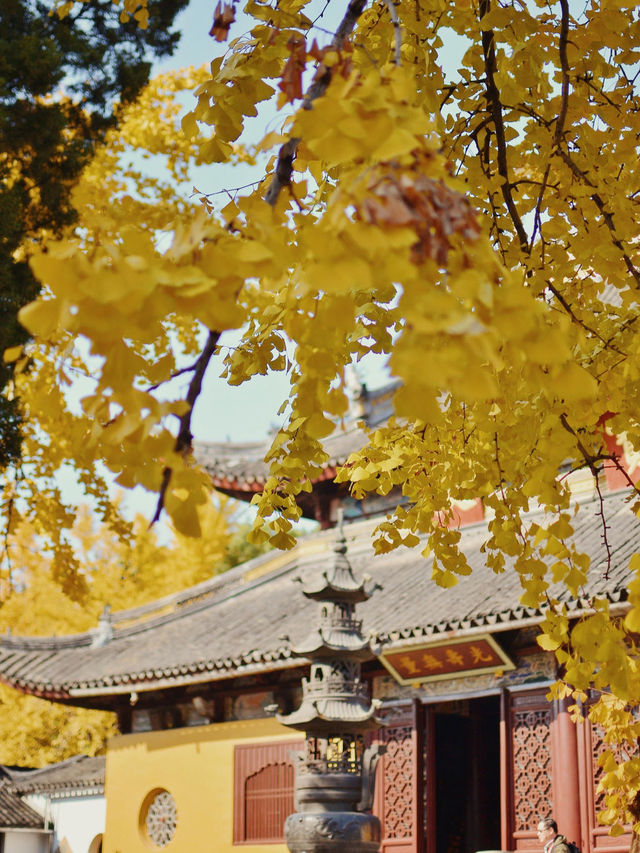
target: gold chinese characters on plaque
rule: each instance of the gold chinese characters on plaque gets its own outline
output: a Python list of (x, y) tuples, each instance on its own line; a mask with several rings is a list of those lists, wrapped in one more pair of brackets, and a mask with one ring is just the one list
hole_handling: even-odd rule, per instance
[(515, 669), (514, 664), (490, 634), (482, 634), (471, 638), (451, 639), (429, 644), (384, 650), (380, 653), (380, 659), (386, 668), (400, 684), (407, 685), (468, 675), (502, 672)]

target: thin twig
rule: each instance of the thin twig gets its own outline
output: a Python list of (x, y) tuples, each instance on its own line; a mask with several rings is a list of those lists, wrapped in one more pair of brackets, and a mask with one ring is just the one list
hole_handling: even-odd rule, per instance
[[(281, 189), (290, 186), (293, 167), (300, 139), (294, 137), (284, 143), (280, 150), (274, 175), (265, 195), (265, 201), (272, 207), (276, 205)], [(341, 49), (346, 38), (350, 35), (365, 7), (367, 0), (350, 0), (345, 14), (332, 40), (332, 47), (337, 50)], [(327, 90), (331, 81), (332, 72), (330, 68), (325, 68), (323, 72), (311, 85), (305, 95), (303, 107), (311, 110), (313, 101), (323, 95)]]
[(191, 198), (197, 195), (201, 197), (208, 198), (221, 194), (225, 194), (230, 195), (244, 189), (258, 185), (265, 179), (260, 179), (243, 185), (231, 188), (227, 188), (209, 193), (203, 193), (199, 191), (192, 192), (189, 198)]
[(596, 454), (589, 453), (579, 438), (577, 433), (569, 423), (566, 414), (560, 415), (560, 421), (563, 426), (574, 438), (582, 456), (593, 477), (600, 504), (599, 515), (602, 521), (602, 538), (607, 556), (607, 566), (604, 577), (606, 581), (609, 576), (612, 560), (612, 555), (607, 532), (608, 527), (604, 512), (604, 503), (599, 481), (599, 475), (601, 470), (596, 463), (602, 460), (610, 460), (624, 477), (627, 483), (636, 494), (640, 494), (640, 488), (633, 481), (615, 453), (611, 454), (600, 453)]
[(498, 436), (497, 432), (494, 432), (495, 458), (496, 463), (498, 472), (499, 482), (499, 486), (501, 494), (502, 499), (506, 504), (506, 497), (504, 491), (504, 475), (501, 466), (499, 456), (499, 451)]
[(595, 515), (600, 517), (602, 525), (601, 539), (605, 548), (606, 556), (606, 566), (603, 579), (608, 582), (612, 563), (612, 553), (607, 533), (609, 526), (606, 521), (604, 509), (604, 500), (599, 481), (599, 470), (594, 475), (595, 488), (598, 496), (599, 507)]
[[(595, 192), (589, 196), (600, 212), (604, 222), (611, 234), (613, 244), (618, 248), (622, 255), (628, 271), (634, 279), (637, 286), (640, 287), (640, 270), (636, 267), (627, 253), (621, 241), (615, 234), (615, 226), (612, 214), (606, 210), (606, 205), (599, 193)], [(561, 148), (559, 151), (559, 155), (571, 169), (575, 176), (584, 182), (590, 188), (595, 189), (595, 184), (590, 180), (588, 176), (574, 161), (569, 152)]]
[(627, 484), (636, 494), (640, 495), (640, 485), (634, 482), (616, 454), (610, 454), (607, 458), (624, 478)]
[[(195, 363), (186, 367), (180, 369), (171, 374), (168, 378), (150, 386), (146, 390), (147, 393), (157, 390), (168, 381), (172, 381), (187, 373), (189, 373), (195, 370), (197, 365), (197, 360)], [(112, 423), (116, 420), (114, 418), (108, 423)]]
[[(637, 314), (615, 329), (617, 330), (605, 340), (605, 348), (608, 348), (615, 338), (621, 335), (637, 322), (639, 318)], [(592, 363), (602, 350), (595, 354), (589, 362)], [(625, 357), (629, 356), (621, 350), (617, 349), (615, 350)]]
[(320, 12), (312, 22), (310, 28), (312, 28), (316, 25), (318, 20), (320, 20), (323, 16), (331, 1), (332, 0), (326, 0), (325, 4)]
[[(610, 98), (602, 88), (598, 89), (588, 77), (584, 75), (577, 75), (576, 80), (585, 84), (589, 88), (593, 90), (596, 94), (601, 96), (606, 103), (614, 108), (619, 113), (623, 112), (621, 105)], [(623, 74), (623, 76), (627, 76)]]
[(555, 297), (574, 323), (596, 338), (604, 345), (602, 349), (610, 349), (620, 355), (627, 355), (622, 352), (614, 345), (612, 345), (611, 341), (607, 341), (599, 332), (589, 326), (575, 314), (571, 306), (565, 298), (554, 285), (547, 281), (546, 286)]
[[(559, 40), (559, 50), (562, 79), (561, 84), (561, 103), (555, 129), (553, 149), (551, 156), (560, 148), (568, 109), (570, 83), (569, 78), (569, 66), (567, 53), (569, 26), (569, 11), (568, 0), (560, 0), (561, 10), (561, 22)], [(541, 227), (541, 212), (544, 195), (547, 187), (551, 166), (551, 159), (546, 166), (542, 184), (536, 204), (533, 229), (530, 242), (530, 248), (532, 251), (535, 238)]]
[(394, 0), (385, 0), (394, 29), (395, 44), (394, 59), (394, 64), (399, 67), (402, 63), (402, 31), (400, 22), (395, 5)]

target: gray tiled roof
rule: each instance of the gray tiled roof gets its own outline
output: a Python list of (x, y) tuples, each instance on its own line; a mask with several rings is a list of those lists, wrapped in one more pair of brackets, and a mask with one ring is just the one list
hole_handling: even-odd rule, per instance
[[(263, 460), (271, 445), (271, 438), (260, 441), (240, 443), (195, 441), (193, 446), (195, 458), (209, 473), (216, 487), (227, 488), (235, 487), (242, 490), (259, 491), (269, 475), (269, 464)], [(398, 383), (393, 382), (381, 388), (367, 392), (361, 415), (353, 416), (347, 420), (344, 427), (337, 427), (334, 433), (322, 441), (329, 458), (325, 464), (323, 474), (316, 479), (333, 479), (336, 467), (344, 463), (350, 454), (367, 444), (367, 435), (356, 423), (357, 417), (362, 417), (371, 428), (390, 417), (392, 411), (391, 400)]]
[(21, 799), (19, 795), (11, 787), (11, 777), (7, 769), (0, 766), (0, 828), (11, 828), (43, 830), (44, 826), (43, 817)]
[(6, 768), (10, 779), (9, 787), (17, 794), (40, 793), (65, 794), (77, 792), (103, 794), (105, 775), (105, 756), (76, 755), (66, 760), (37, 769)]
[[(194, 454), (197, 461), (211, 476), (215, 485), (235, 484), (240, 487), (256, 491), (263, 486), (269, 475), (269, 464), (263, 460), (271, 445), (271, 440), (252, 443), (194, 442)], [(367, 439), (364, 431), (354, 425), (344, 431), (338, 430), (322, 442), (329, 458), (324, 467), (329, 470), (331, 480), (335, 474), (335, 468), (344, 462), (350, 454), (366, 444)]]
[[(0, 679), (19, 688), (52, 698), (94, 696), (200, 682), (292, 666), (300, 662), (290, 650), (306, 637), (318, 605), (305, 599), (292, 578), (299, 574), (307, 584), (329, 565), (335, 533), (327, 531), (306, 538), (290, 553), (271, 552), (182, 593), (114, 616), (113, 637), (103, 645), (95, 645), (96, 632), (60, 638), (0, 637)], [(350, 560), (356, 573), (367, 573), (382, 589), (358, 607), (364, 631), (383, 643), (406, 641), (423, 642), (434, 635), (478, 629), (505, 630), (521, 620), (540, 621), (540, 612), (524, 608), (519, 602), (521, 591), (517, 574), (508, 570), (498, 576), (486, 567), (481, 549), (487, 535), (486, 523), (471, 525), (461, 530), (461, 545), (475, 571), (450, 590), (439, 588), (430, 580), (431, 566), (415, 549), (403, 549), (374, 557), (369, 539), (375, 520), (350, 524), (346, 529)], [(584, 501), (574, 521), (576, 546), (592, 556), (592, 568), (586, 594), (596, 593), (616, 602), (625, 600), (629, 556), (640, 548), (640, 525), (620, 492), (604, 497), (612, 564), (608, 578), (603, 575), (604, 552), (596, 502)], [(570, 610), (578, 613), (582, 601), (566, 600)], [(551, 594), (567, 597), (552, 586)]]

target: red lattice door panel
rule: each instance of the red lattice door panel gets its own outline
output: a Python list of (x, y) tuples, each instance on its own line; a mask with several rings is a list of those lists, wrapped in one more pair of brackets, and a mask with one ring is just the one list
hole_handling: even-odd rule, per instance
[(379, 762), (374, 807), (374, 812), (381, 821), (382, 840), (381, 853), (413, 853), (420, 849), (424, 809), (422, 791), (422, 738), (417, 719), (420, 710), (417, 704), (401, 709), (397, 714), (390, 717), (389, 725), (379, 731), (377, 739), (386, 746), (386, 752)]
[[(604, 795), (596, 791), (603, 774), (602, 768), (598, 764), (598, 758), (610, 747), (604, 742), (602, 730), (585, 720), (579, 727), (579, 752), (581, 777), (583, 826), (583, 836), (586, 840), (587, 850), (583, 849), (583, 853), (596, 853), (601, 850), (610, 853), (626, 853), (629, 849), (631, 841), (631, 831), (617, 837), (610, 836), (606, 827), (598, 824), (597, 813), (605, 808)], [(619, 760), (622, 756), (618, 750), (617, 757)], [(639, 750), (636, 746), (635, 755)]]
[(509, 695), (507, 719), (507, 786), (508, 832), (512, 839), (508, 846), (514, 850), (538, 850), (538, 846), (535, 829), (539, 817), (552, 814), (554, 802), (552, 740), (551, 731), (553, 716), (552, 706), (545, 698), (546, 689), (532, 693)]

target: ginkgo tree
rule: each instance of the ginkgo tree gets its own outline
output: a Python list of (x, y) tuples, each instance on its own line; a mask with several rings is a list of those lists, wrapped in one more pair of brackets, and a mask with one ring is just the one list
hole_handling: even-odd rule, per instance
[[(22, 521), (9, 536), (8, 547), (15, 569), (12, 588), (3, 588), (0, 612), (0, 631), (29, 636), (50, 636), (92, 630), (107, 605), (115, 612), (138, 606), (205, 581), (236, 564), (245, 553), (237, 547), (244, 528), (237, 520), (237, 505), (223, 495), (204, 506), (198, 512), (204, 536), (196, 538), (163, 532), (162, 540), (141, 514), (134, 519), (131, 540), (125, 540), (105, 524), (98, 524), (88, 505), (80, 505), (70, 532), (71, 542), (82, 571), (70, 593), (66, 594), (52, 571), (52, 556), (36, 526), (27, 520)], [(40, 766), (81, 753), (92, 755), (104, 751), (107, 737), (117, 732), (117, 723), (113, 713), (78, 708), (46, 701), (0, 684), (0, 762), (11, 765)], [(254, 547), (250, 557), (260, 552)]]
[[(17, 319), (18, 309), (33, 300), (41, 289), (29, 267), (24, 247), (71, 224), (76, 217), (69, 200), (70, 190), (108, 128), (116, 124), (115, 106), (134, 99), (149, 80), (151, 58), (172, 55), (180, 36), (172, 27), (176, 15), (186, 6), (187, 0), (151, 0), (152, 19), (144, 30), (137, 23), (146, 21), (141, 12), (137, 19), (123, 24), (120, 10), (107, 0), (92, 0), (76, 8), (72, 16), (48, 14), (55, 7), (51, 0), (4, 0), (0, 6), (0, 228), (0, 349), (24, 343), (28, 335)], [(0, 467), (18, 458), (20, 453), (20, 410), (16, 400), (6, 395), (0, 396)], [(0, 388), (11, 380), (13, 364), (0, 362)]]
[[(191, 461), (191, 419), (207, 369), (229, 331), (242, 330), (242, 343), (227, 352), (224, 377), (235, 386), (262, 372), (288, 371), (291, 392), (282, 409), (286, 419), (268, 454), (271, 476), (257, 502), (253, 540), (290, 548), (299, 511), (296, 500), (327, 459), (322, 443), (346, 411), (345, 368), (369, 353), (387, 354), (390, 373), (399, 380), (392, 417), (338, 473), (357, 497), (400, 489), (406, 500), (377, 528), (377, 550), (414, 545), (433, 560), (433, 581), (449, 587), (470, 570), (450, 520), (452, 501), (480, 497), (491, 512), (484, 549), (492, 569), (518, 571), (527, 607), (548, 606), (540, 643), (556, 653), (565, 675), (555, 692), (584, 700), (590, 688), (602, 696), (589, 712), (607, 731), (612, 750), (604, 759), (609, 796), (602, 820), (619, 833), (640, 786), (640, 757), (616, 764), (614, 746), (631, 752), (640, 730), (631, 709), (640, 703), (640, 554), (631, 559), (630, 607), (625, 619), (612, 618), (605, 600), (593, 599), (577, 627), (548, 592), (551, 575), (578, 596), (590, 563), (573, 545), (569, 485), (557, 472), (586, 468), (598, 487), (604, 466), (623, 467), (605, 443), (605, 430), (621, 435), (632, 451), (640, 450), (638, 399), (640, 376), (638, 174), (640, 15), (629, 0), (329, 0), (319, 9), (304, 0), (247, 0), (240, 27), (237, 4), (217, 4), (211, 34), (229, 47), (205, 69), (156, 82), (84, 175), (73, 199), (82, 225), (31, 253), (31, 266), (47, 293), (20, 313), (35, 341), (27, 350), (4, 353), (17, 364), (15, 392), (35, 425), (25, 441), (31, 473), (50, 476), (68, 453), (88, 485), (97, 459), (114, 472), (120, 485), (147, 487), (183, 533), (199, 534), (197, 507), (207, 501), (207, 480)], [(229, 192), (223, 205), (178, 193), (173, 186), (121, 167), (130, 148), (164, 155), (174, 175), (186, 175), (190, 164), (226, 164)], [(59, 390), (73, 370), (93, 372), (94, 385), (61, 438), (66, 398)], [(283, 121), (256, 144), (250, 137), (263, 104), (274, 99)], [(233, 167), (267, 158), (266, 169), (253, 187), (234, 191)], [(173, 90), (190, 87), (196, 103), (177, 126)], [(522, 513), (540, 504), (549, 514), (546, 528), (528, 523)], [(5, 494), (11, 512), (26, 482), (13, 478)], [(34, 502), (51, 515), (57, 495), (37, 495)], [(124, 17), (144, 8), (144, 0), (125, 0)], [(630, 506), (640, 511), (636, 484), (628, 477)], [(452, 42), (462, 49), (459, 60), (450, 60)]]

